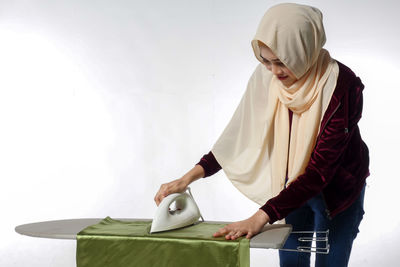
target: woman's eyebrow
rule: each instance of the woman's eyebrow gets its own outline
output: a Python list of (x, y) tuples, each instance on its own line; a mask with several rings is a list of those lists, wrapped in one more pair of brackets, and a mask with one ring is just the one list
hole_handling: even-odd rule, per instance
[(264, 58), (260, 53), (260, 57), (265, 61), (276, 62), (280, 63), (281, 61), (277, 58), (269, 60)]

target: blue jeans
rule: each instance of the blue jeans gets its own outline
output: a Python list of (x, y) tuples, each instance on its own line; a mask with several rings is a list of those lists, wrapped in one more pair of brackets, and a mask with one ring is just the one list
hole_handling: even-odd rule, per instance
[[(319, 195), (311, 199), (300, 208), (290, 213), (286, 218), (286, 223), (293, 225), (293, 231), (325, 231), (329, 229), (329, 239), (330, 249), (329, 254), (316, 254), (316, 258), (315, 267), (326, 267), (330, 266), (338, 267), (347, 266), (353, 242), (359, 231), (358, 227), (363, 217), (364, 211), (363, 206), (365, 189), (365, 185), (364, 188), (356, 201), (348, 208), (331, 219), (328, 218), (325, 211), (325, 205), (321, 195)], [(297, 267), (310, 266), (310, 253), (304, 252), (299, 252), (279, 251), (280, 263), (280, 267)], [(298, 246), (311, 245), (310, 243), (298, 242), (298, 238), (297, 234), (291, 234), (285, 244), (283, 248), (292, 249), (296, 249)], [(317, 242), (317, 246), (325, 246), (325, 242)]]

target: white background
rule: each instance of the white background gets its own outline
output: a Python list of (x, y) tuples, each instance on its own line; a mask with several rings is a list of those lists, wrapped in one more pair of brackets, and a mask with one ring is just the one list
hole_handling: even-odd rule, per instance
[[(249, 77), (257, 64), (250, 43), (263, 13), (277, 1), (245, 0), (159, 1), (117, 1), (39, 0), (35, 1), (1, 0), (0, 5), (0, 233), (0, 266), (75, 266), (75, 241), (25, 237), (13, 232), (16, 225), (38, 221), (91, 217), (114, 217), (151, 218), (156, 208), (153, 198), (160, 184), (180, 177), (209, 151), (230, 118), (244, 91)], [(365, 85), (363, 118), (360, 124), (362, 135), (370, 148), (371, 170), (365, 197), (365, 213), (350, 261), (350, 266), (397, 266), (400, 235), (398, 161), (400, 120), (398, 116), (400, 41), (398, 1), (338, 1), (302, 1), (320, 8), (323, 13), (327, 37), (326, 47), (332, 56), (352, 68), (362, 79)], [(206, 220), (236, 221), (249, 217), (259, 208), (240, 194), (221, 173), (192, 184), (192, 190)], [(251, 266), (277, 266), (278, 258), (276, 250), (251, 249)]]

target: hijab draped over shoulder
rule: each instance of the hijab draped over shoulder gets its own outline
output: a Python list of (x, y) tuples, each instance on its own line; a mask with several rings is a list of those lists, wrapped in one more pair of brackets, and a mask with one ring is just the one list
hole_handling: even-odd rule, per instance
[[(338, 66), (326, 50), (322, 48), (326, 40), (322, 20), (322, 14), (318, 9), (309, 6), (294, 4), (279, 4), (269, 9), (262, 18), (255, 36), (251, 43), (256, 57), (261, 62), (259, 42), (265, 44), (298, 79), (292, 86), (286, 87), (261, 64), (257, 66), (248, 83), (247, 89), (231, 120), (213, 147), (212, 152), (228, 177), (236, 188), (249, 198), (262, 206), (270, 198), (275, 196), (305, 171), (318, 136), (322, 119), (327, 108), (335, 88), (338, 75)], [(289, 108), (293, 113), (291, 128), (289, 122)]]

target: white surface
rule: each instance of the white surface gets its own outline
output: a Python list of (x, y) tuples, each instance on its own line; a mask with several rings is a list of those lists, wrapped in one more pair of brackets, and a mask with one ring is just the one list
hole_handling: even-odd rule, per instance
[(30, 223), (16, 226), (15, 231), (20, 234), (32, 237), (42, 238), (61, 239), (75, 240), (78, 233), (87, 227), (91, 225), (96, 224), (102, 220), (101, 218), (84, 218), (79, 219), (71, 219), (59, 220), (40, 222)]
[[(127, 0), (110, 1), (50, 0), (0, 0), (0, 200), (2, 219), (0, 225), (0, 266), (59, 266), (75, 266), (75, 244), (67, 241), (28, 238), (14, 233), (14, 226), (30, 222), (82, 217), (152, 217), (155, 210), (153, 197), (160, 184), (180, 176), (207, 153), (225, 126), (239, 101), (249, 77), (257, 63), (252, 53), (250, 41), (265, 10), (278, 1), (258, 0), (151, 1)], [(397, 211), (399, 181), (397, 168), (400, 122), (398, 118), (400, 43), (398, 26), (400, 22), (398, 1), (301, 1), (319, 7), (323, 12), (328, 41), (326, 46), (334, 57), (352, 68), (366, 84), (364, 112), (360, 126), (371, 153), (371, 176), (368, 180), (365, 202), (366, 213), (350, 258), (350, 266), (397, 266), (398, 242), (400, 238), (400, 219)], [(206, 220), (241, 220), (251, 215), (258, 207), (240, 195), (221, 174), (198, 182), (191, 186), (197, 202)], [(252, 267), (277, 266), (278, 259), (275, 250), (251, 250)], [(384, 221), (385, 227), (375, 228)]]

